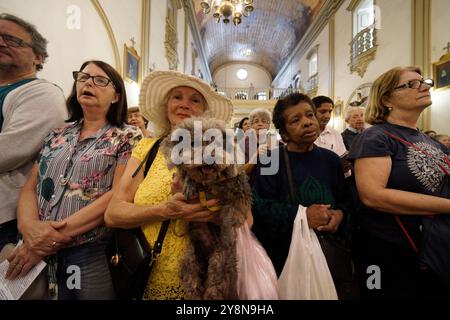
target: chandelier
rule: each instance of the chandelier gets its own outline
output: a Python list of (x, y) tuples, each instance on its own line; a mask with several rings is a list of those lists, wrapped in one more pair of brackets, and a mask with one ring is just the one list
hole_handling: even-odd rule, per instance
[(236, 26), (242, 22), (242, 16), (248, 17), (254, 10), (253, 0), (202, 0), (200, 5), (204, 14), (207, 14), (211, 12), (211, 8), (214, 11), (213, 16), (216, 20), (217, 23), (219, 23), (221, 19), (226, 25), (232, 20), (234, 25)]

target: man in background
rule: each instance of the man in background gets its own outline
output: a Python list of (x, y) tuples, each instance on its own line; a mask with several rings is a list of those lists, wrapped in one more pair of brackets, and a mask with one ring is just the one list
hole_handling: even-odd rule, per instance
[(334, 108), (334, 103), (332, 99), (328, 97), (324, 96), (318, 96), (312, 99), (316, 109), (315, 111), (315, 115), (319, 123), (320, 130), (320, 134), (315, 143), (318, 146), (335, 152), (338, 156), (342, 157), (347, 151), (344, 144), (341, 134), (336, 130), (332, 128), (327, 126), (331, 118), (331, 115)]
[(349, 126), (346, 130), (342, 132), (343, 141), (347, 150), (351, 150), (350, 149), (355, 137), (364, 130), (364, 107), (348, 107), (346, 113), (345, 120)]

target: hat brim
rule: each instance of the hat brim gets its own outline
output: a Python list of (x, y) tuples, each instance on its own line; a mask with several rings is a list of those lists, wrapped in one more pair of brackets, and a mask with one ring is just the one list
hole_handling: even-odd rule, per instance
[(162, 108), (166, 108), (163, 102), (172, 88), (184, 86), (193, 88), (203, 95), (208, 105), (208, 110), (212, 117), (222, 120), (226, 123), (230, 122), (233, 112), (233, 106), (231, 101), (226, 97), (221, 95), (215, 91), (206, 83), (200, 79), (193, 76), (174, 71), (154, 71), (147, 76), (143, 82), (140, 93), (139, 102), (141, 112), (146, 119), (153, 122), (158, 122), (164, 119), (160, 119), (161, 112), (157, 112)]

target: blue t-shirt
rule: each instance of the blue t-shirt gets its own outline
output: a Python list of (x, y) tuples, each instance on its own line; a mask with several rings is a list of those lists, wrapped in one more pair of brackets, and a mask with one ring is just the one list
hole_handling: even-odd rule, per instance
[[(450, 197), (445, 174), (437, 163), (439, 163), (450, 172), (450, 165), (444, 160), (449, 151), (443, 145), (417, 130), (410, 128), (388, 123), (374, 125), (357, 136), (349, 152), (348, 159), (352, 161), (361, 158), (390, 156), (392, 160), (392, 166), (386, 188), (395, 189), (411, 192), (448, 198)], [(358, 216), (361, 230), (366, 233), (402, 247), (411, 247), (407, 239), (392, 214), (378, 211), (361, 205)], [(422, 217), (415, 215), (400, 215), (399, 217), (408, 232), (416, 243), (420, 243)], [(413, 144), (427, 153), (427, 155), (416, 148), (388, 135), (387, 132)]]

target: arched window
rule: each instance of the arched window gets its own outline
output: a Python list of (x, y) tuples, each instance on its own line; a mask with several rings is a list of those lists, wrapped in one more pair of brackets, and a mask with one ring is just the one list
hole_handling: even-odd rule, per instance
[(353, 37), (355, 37), (358, 33), (374, 24), (375, 20), (374, 11), (374, 0), (361, 0), (353, 12)]
[(243, 80), (247, 79), (248, 75), (248, 73), (246, 69), (240, 68), (242, 69), (239, 69), (236, 73), (236, 75), (239, 80)]

